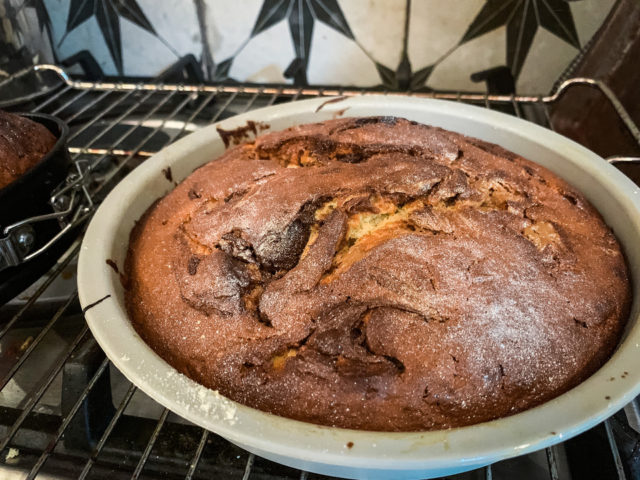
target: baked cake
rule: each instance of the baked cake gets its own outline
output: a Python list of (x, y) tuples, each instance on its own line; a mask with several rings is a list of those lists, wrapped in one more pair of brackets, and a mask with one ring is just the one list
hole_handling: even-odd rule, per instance
[(126, 266), (127, 305), (131, 320), (142, 338), (165, 360), (190, 378), (240, 403), (286, 417), (330, 426), (383, 431), (416, 431), (462, 426), (510, 415), (549, 400), (583, 381), (608, 359), (620, 337), (630, 306), (629, 276), (621, 248), (599, 214), (578, 191), (546, 169), (496, 145), (399, 117), (346, 118), (294, 127), (227, 150), (225, 154), (198, 169), (146, 212), (132, 232)]
[(0, 110), (0, 188), (5, 187), (23, 175), (36, 164), (52, 149), (56, 142), (55, 136), (44, 126), (27, 118)]

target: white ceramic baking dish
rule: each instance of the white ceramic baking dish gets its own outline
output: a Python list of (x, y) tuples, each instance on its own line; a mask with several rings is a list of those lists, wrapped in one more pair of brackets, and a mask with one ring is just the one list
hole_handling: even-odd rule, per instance
[[(246, 113), (197, 131), (154, 155), (117, 185), (100, 207), (85, 236), (79, 261), (78, 284), (81, 303), (85, 307), (107, 296), (111, 296), (88, 310), (85, 315), (91, 331), (112, 362), (138, 387), (157, 401), (183, 417), (258, 455), (291, 466), (323, 474), (356, 478), (430, 478), (477, 468), (499, 460), (533, 451), (567, 439), (597, 424), (621, 408), (640, 392), (640, 324), (639, 317), (640, 259), (640, 190), (626, 177), (598, 156), (570, 140), (532, 123), (482, 108), (442, 101), (388, 96), (365, 96), (326, 103), (326, 98), (289, 103)], [(442, 127), (498, 144), (548, 168), (580, 189), (598, 209), (622, 243), (631, 269), (634, 299), (631, 316), (622, 341), (611, 359), (594, 375), (572, 390), (545, 404), (516, 415), (472, 426), (441, 431), (405, 433), (366, 432), (318, 426), (276, 416), (237, 404), (179, 374), (144, 343), (131, 326), (124, 304), (124, 291), (117, 274), (104, 261), (110, 258), (123, 268), (130, 232), (135, 222), (154, 201), (173, 188), (162, 171), (170, 167), (174, 180), (181, 181), (197, 167), (219, 156), (226, 149), (215, 127), (230, 129), (245, 126), (249, 120), (268, 124), (270, 130), (279, 130), (297, 124), (326, 120), (342, 114), (348, 116), (392, 115)]]

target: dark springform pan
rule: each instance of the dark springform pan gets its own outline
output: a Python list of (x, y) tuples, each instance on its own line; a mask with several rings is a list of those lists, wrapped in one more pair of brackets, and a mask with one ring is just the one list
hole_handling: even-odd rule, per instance
[[(31, 217), (53, 213), (49, 200), (54, 189), (66, 179), (71, 161), (67, 148), (68, 126), (61, 120), (50, 115), (35, 113), (19, 113), (17, 114), (44, 125), (56, 137), (57, 141), (51, 150), (35, 165), (20, 177), (0, 190), (0, 238), (5, 237), (4, 230), (8, 225)], [(45, 273), (70, 245), (70, 235), (66, 235), (41, 254), (27, 262), (0, 271), (0, 306), (17, 295)], [(30, 251), (34, 251), (47, 243), (61, 228), (56, 220), (32, 223), (34, 243)]]

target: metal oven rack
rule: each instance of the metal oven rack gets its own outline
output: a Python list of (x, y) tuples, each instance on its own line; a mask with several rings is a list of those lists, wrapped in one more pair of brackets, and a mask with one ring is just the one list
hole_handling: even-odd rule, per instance
[[(311, 479), (324, 477), (271, 463), (237, 448), (216, 435), (184, 421), (146, 397), (115, 370), (94, 341), (82, 317), (73, 280), (74, 263), (80, 249), (81, 233), (62, 257), (35, 286), (0, 309), (0, 478), (9, 478), (171, 478)], [(19, 73), (0, 83), (0, 103), (14, 110), (50, 113), (60, 117), (70, 125), (69, 147), (76, 171), (67, 184), (87, 192), (85, 208), (90, 212), (117, 181), (148, 156), (201, 126), (259, 107), (318, 96), (363, 95), (371, 91), (339, 88), (324, 89), (242, 85), (197, 85), (76, 81), (55, 65), (40, 65)], [(480, 470), (455, 476), (459, 479), (526, 478), (533, 479), (640, 478), (640, 420), (637, 400), (589, 432), (543, 451), (495, 464)], [(384, 93), (432, 97), (470, 103), (507, 112), (552, 128), (549, 107), (574, 85), (589, 85), (600, 90), (610, 101), (625, 127), (640, 146), (640, 131), (607, 86), (590, 79), (580, 78), (568, 80), (551, 96), (494, 95), (459, 93)], [(37, 84), (29, 95), (3, 103), (1, 94), (12, 82)], [(51, 294), (57, 285), (67, 283), (67, 291)]]

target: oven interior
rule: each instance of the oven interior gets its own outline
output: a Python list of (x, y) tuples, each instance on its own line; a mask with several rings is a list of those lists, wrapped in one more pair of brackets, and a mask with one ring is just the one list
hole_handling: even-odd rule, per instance
[[(288, 468), (250, 454), (221, 438), (182, 419), (141, 393), (112, 366), (87, 329), (78, 301), (74, 275), (84, 226), (101, 200), (119, 180), (157, 150), (203, 126), (252, 109), (319, 96), (368, 94), (371, 90), (255, 85), (202, 85), (180, 80), (175, 83), (91, 82), (75, 80), (57, 66), (41, 65), (21, 71), (0, 83), (0, 107), (14, 112), (43, 112), (63, 118), (70, 127), (68, 144), (73, 163), (70, 175), (58, 192), (60, 226), (71, 226), (60, 241), (66, 251), (51, 264), (48, 273), (0, 309), (0, 477), (5, 479), (32, 478), (162, 478), (315, 479), (328, 477)], [(463, 479), (640, 479), (640, 406), (637, 399), (600, 425), (562, 444), (450, 478)], [(440, 92), (422, 92), (413, 94), (465, 102), (511, 114), (553, 129), (551, 108), (567, 91), (589, 85), (607, 100), (617, 115), (618, 128), (640, 147), (640, 132), (613, 94), (599, 83), (585, 78), (572, 78), (560, 86), (552, 96), (529, 96)], [(610, 158), (634, 178), (630, 157)]]

